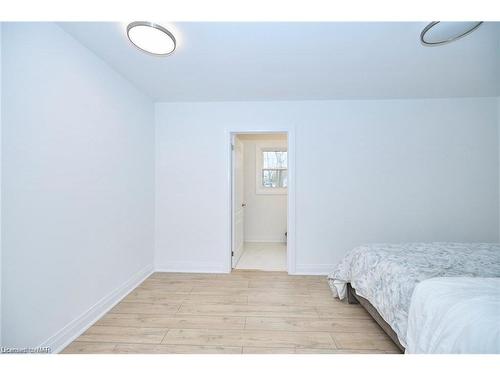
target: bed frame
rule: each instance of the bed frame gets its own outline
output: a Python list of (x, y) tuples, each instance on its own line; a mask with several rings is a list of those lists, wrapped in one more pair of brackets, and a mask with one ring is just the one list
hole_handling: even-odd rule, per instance
[(347, 283), (347, 299), (349, 304), (360, 304), (373, 318), (403, 353), (405, 349), (404, 348), (399, 341), (396, 333), (390, 326), (381, 316), (372, 304), (366, 299), (356, 294), (355, 290), (350, 283)]

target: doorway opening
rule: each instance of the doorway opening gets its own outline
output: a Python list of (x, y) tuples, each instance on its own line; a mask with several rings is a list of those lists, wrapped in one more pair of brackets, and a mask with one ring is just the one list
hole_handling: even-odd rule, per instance
[(288, 210), (289, 162), (288, 138), (287, 133), (233, 133), (231, 137), (232, 161), (232, 216), (231, 264), (233, 269), (244, 270), (277, 271), (287, 271)]

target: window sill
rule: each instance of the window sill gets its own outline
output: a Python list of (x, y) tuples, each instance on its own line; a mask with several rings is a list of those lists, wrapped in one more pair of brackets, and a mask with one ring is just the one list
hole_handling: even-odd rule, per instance
[(288, 193), (286, 188), (257, 188), (256, 190), (256, 194), (259, 195), (287, 195), (287, 193)]

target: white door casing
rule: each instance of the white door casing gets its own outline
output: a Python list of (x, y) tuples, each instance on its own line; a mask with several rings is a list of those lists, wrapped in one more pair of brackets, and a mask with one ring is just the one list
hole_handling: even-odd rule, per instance
[(244, 198), (244, 182), (243, 159), (243, 143), (235, 136), (233, 139), (232, 155), (233, 165), (233, 214), (233, 233), (232, 250), (233, 254), (232, 259), (232, 268), (236, 265), (243, 252), (244, 234), (244, 211), (245, 207)]
[(234, 181), (233, 160), (233, 153), (231, 149), (231, 145), (236, 134), (263, 134), (283, 133), (287, 134), (288, 142), (287, 151), (288, 149), (288, 192), (287, 197), (288, 201), (287, 236), (287, 272), (290, 274), (296, 274), (295, 235), (296, 218), (295, 217), (295, 125), (293, 124), (282, 125), (268, 124), (236, 125), (225, 129), (227, 143), (226, 156), (227, 196), (226, 204), (227, 220), (227, 232), (226, 253), (227, 255), (226, 272), (230, 273), (232, 269), (232, 259), (231, 254), (234, 236), (233, 213), (234, 192), (233, 185)]

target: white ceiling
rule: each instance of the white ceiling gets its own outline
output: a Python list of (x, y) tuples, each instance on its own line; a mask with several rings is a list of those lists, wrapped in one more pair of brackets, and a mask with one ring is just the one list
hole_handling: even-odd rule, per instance
[(500, 23), (486, 23), (470, 35), (455, 42), (441, 47), (425, 47), (420, 44), (419, 35), (426, 23), (417, 22), (401, 23), (338, 23), (161, 23), (173, 31), (179, 41), (177, 50), (169, 57), (157, 57), (144, 54), (130, 44), (125, 33), (125, 23), (59, 23), (64, 29), (156, 101), (217, 101), (339, 99), (429, 98), (438, 97), (500, 96)]

